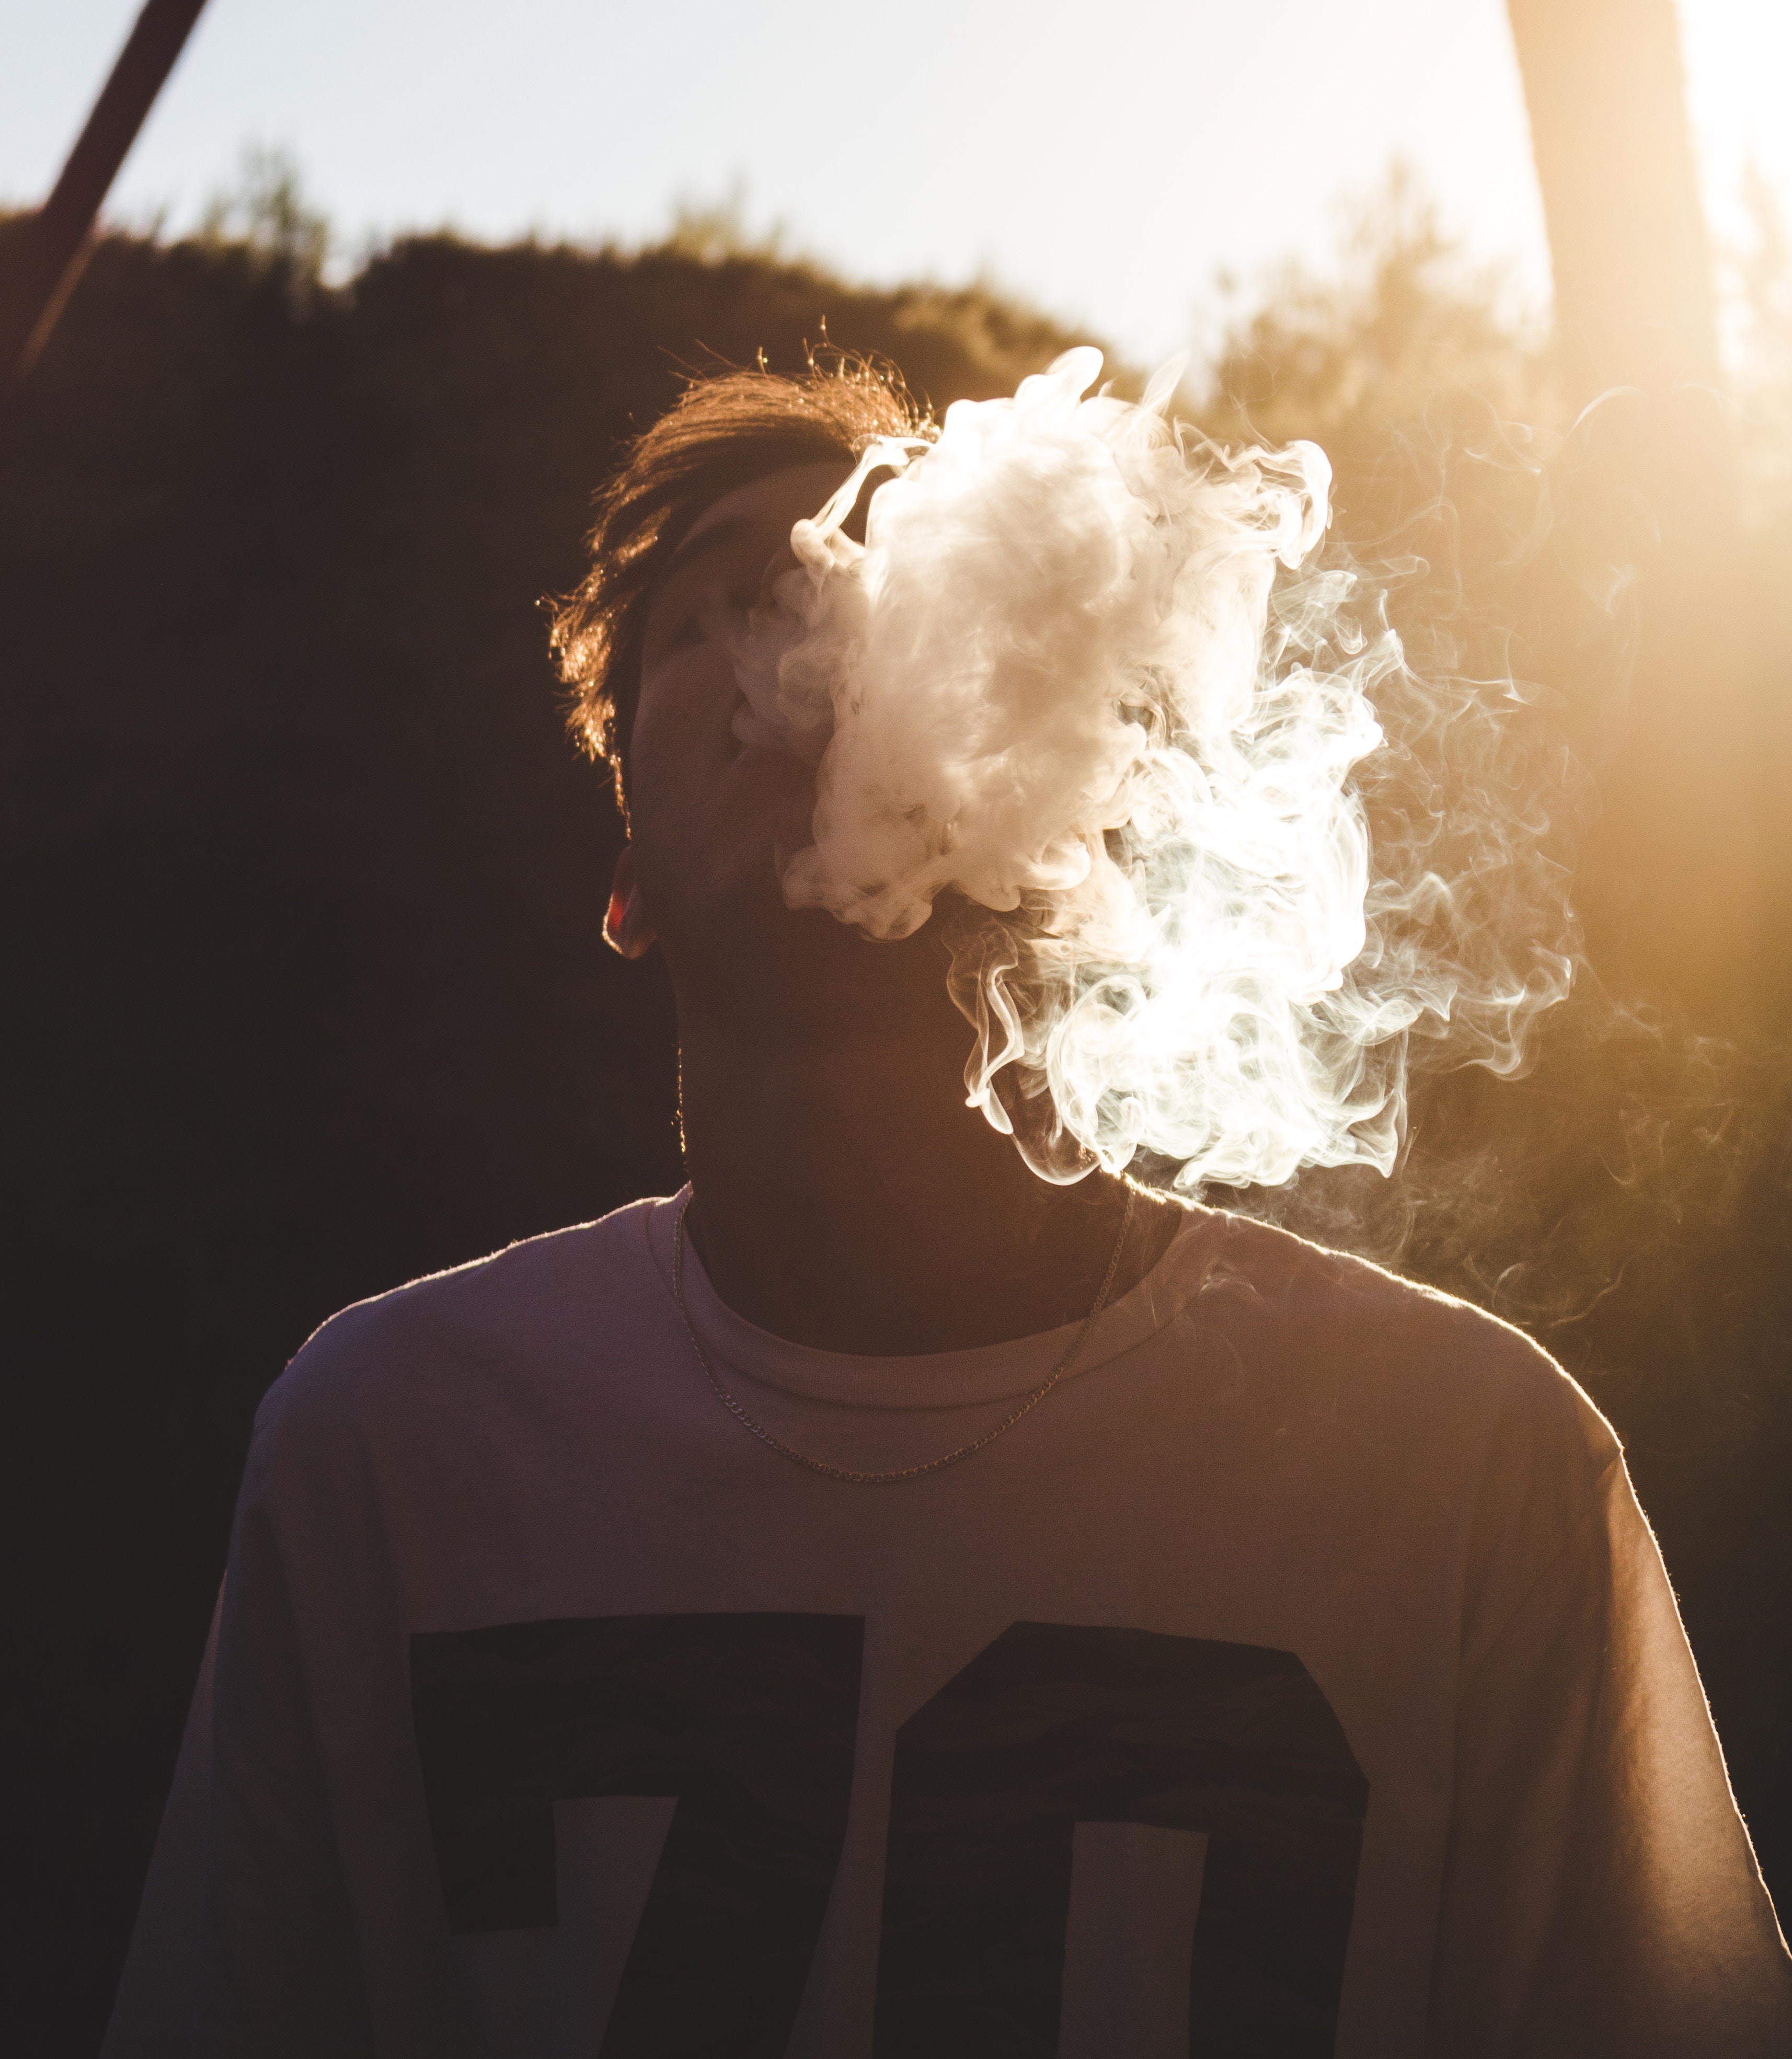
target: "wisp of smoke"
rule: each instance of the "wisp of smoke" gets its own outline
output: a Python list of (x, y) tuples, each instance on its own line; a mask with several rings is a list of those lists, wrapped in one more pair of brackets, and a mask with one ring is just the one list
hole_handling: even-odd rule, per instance
[[(1069, 1182), (1099, 1166), (1185, 1189), (1281, 1184), (1304, 1165), (1395, 1165), (1414, 1036), (1499, 1072), (1518, 1069), (1528, 1022), (1567, 991), (1570, 959), (1531, 938), (1509, 949), (1465, 882), (1497, 878), (1527, 825), (1498, 795), (1421, 795), (1372, 833), (1364, 791), (1392, 749), (1376, 715), (1378, 692), (1412, 695), (1400, 643), (1368, 580), (1320, 549), (1329, 519), (1330, 464), (1313, 444), (1226, 453), (1167, 418), (1180, 365), (1160, 372), (1137, 404), (1095, 392), (1101, 353), (1080, 348), (1004, 400), (953, 405), (934, 440), (876, 442), (827, 505), (791, 534), (795, 560), (737, 640), (740, 738), (798, 752), (817, 767), (812, 842), (786, 860), (783, 889), (792, 907), (825, 909), (874, 939), (907, 936), (950, 894), (951, 994), (974, 1030), (967, 1096), (1046, 1180)], [(882, 468), (859, 545), (845, 531), (864, 486)]]

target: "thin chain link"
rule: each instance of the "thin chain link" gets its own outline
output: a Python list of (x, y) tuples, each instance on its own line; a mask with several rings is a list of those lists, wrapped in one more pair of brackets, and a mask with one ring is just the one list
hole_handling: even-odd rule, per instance
[(691, 1197), (688, 1191), (680, 1205), (675, 1230), (674, 1284), (675, 1304), (699, 1363), (711, 1388), (725, 1407), (754, 1436), (783, 1458), (828, 1479), (856, 1485), (891, 1485), (919, 1478), (966, 1460), (1012, 1428), (1042, 1401), (1061, 1380), (1081, 1351), (1111, 1292), (1133, 1212), (1134, 1193), (1129, 1187), (1121, 1223), (1100, 1289), (1074, 1340), (1046, 1380), (1002, 1421), (975, 1440), (930, 1461), (896, 1471), (864, 1472), (838, 1468), (803, 1453), (782, 1441), (755, 1419), (716, 1377), (691, 1320), (683, 1291), (683, 1257), (686, 1244), (685, 1217)]

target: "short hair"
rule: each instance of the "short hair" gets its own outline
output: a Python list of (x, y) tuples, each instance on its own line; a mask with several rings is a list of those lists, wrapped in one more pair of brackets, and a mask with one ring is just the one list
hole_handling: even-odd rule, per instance
[(627, 446), (619, 467), (596, 497), (596, 520), (588, 538), (591, 568), (578, 589), (556, 603), (551, 638), (563, 679), (572, 689), (571, 728), (586, 750), (609, 763), (626, 818), (626, 763), (640, 684), (641, 643), (647, 601), (658, 572), (701, 512), (733, 489), (779, 471), (834, 458), (849, 468), (875, 438), (931, 436), (934, 425), (893, 364), (838, 352), (794, 379), (759, 370), (730, 369), (694, 379), (674, 405)]

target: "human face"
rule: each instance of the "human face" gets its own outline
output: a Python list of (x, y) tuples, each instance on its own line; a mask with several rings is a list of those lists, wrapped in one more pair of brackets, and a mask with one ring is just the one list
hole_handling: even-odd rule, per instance
[(790, 755), (738, 740), (731, 724), (743, 699), (729, 641), (779, 574), (795, 564), (788, 541), (794, 523), (817, 512), (850, 469), (845, 463), (812, 464), (778, 472), (729, 492), (699, 516), (651, 590), (643, 625), (641, 689), (630, 742), (630, 810), (636, 880), (647, 914), (681, 986), (702, 966), (738, 978), (743, 962), (858, 942), (827, 915), (794, 916), (784, 906), (779, 881), (780, 860), (809, 841), (815, 797), (812, 769)]

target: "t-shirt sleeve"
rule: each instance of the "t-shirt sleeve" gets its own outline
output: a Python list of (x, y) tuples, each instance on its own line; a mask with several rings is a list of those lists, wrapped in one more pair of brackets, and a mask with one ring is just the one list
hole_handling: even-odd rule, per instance
[(371, 2053), (373, 2043), (303, 1662), (294, 1630), (269, 1480), (277, 1409), (265, 1405), (245, 1470), (231, 1551), (102, 2059), (186, 2059), (190, 2053), (277, 2059), (282, 2055)]
[(1557, 1550), (1471, 1643), (1460, 1685), (1453, 1823), (1435, 1965), (1428, 2049), (1440, 2059), (1492, 2055), (1626, 2059), (1782, 2059), (1792, 2049), (1792, 1966), (1730, 1788), (1720, 1750), (1660, 1556), (1618, 1455), (1595, 1474)]
[(218, 1630), (213, 1714), (209, 1819), (194, 2053), (241, 2059), (372, 2053), (374, 2042), (316, 1730), (306, 1662), (294, 1626), (287, 1567), (269, 1484), (278, 1412), (265, 1409), (245, 1470)]

